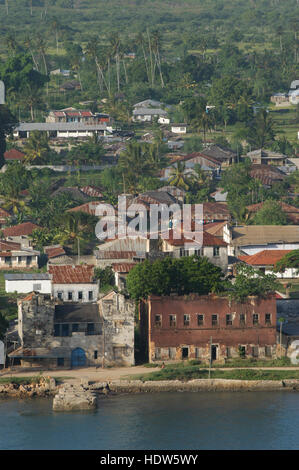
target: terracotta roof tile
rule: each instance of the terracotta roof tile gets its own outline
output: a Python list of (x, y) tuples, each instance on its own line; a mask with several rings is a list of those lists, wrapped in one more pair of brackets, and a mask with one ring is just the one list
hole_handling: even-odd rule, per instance
[(2, 229), (2, 231), (4, 235), (4, 237), (13, 236), (24, 236), (32, 234), (33, 230), (42, 228), (33, 223), (29, 222), (26, 222), (21, 224), (9, 227)]
[(5, 160), (24, 160), (25, 156), (26, 155), (22, 152), (16, 149), (10, 149), (5, 152), (4, 155)]
[(262, 251), (257, 253), (253, 255), (249, 255), (239, 256), (239, 259), (249, 265), (256, 266), (273, 266), (288, 253), (293, 250), (264, 250)]
[(49, 259), (54, 258), (58, 256), (64, 255), (66, 254), (64, 248), (60, 246), (48, 246), (50, 247), (45, 247), (44, 250), (47, 255)]
[(96, 211), (96, 207), (100, 204), (99, 203), (98, 201), (92, 201), (75, 207), (67, 210), (69, 211), (66, 212), (83, 212), (94, 216)]

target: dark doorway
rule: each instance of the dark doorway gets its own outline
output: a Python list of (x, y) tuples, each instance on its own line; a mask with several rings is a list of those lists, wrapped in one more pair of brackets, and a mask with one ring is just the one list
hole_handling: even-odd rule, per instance
[(211, 348), (211, 359), (212, 361), (217, 360), (218, 350), (218, 345), (212, 345)]
[(187, 347), (183, 347), (182, 350), (182, 359), (188, 359), (189, 353), (189, 348)]
[(84, 367), (86, 364), (86, 357), (85, 352), (84, 350), (80, 348), (77, 348), (72, 351), (71, 360), (71, 366), (74, 367)]

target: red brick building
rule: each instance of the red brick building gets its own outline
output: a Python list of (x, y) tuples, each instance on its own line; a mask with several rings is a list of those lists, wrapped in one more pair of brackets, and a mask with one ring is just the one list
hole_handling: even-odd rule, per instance
[(200, 359), (208, 361), (211, 355), (213, 360), (221, 360), (232, 357), (240, 357), (241, 349), (248, 357), (273, 357), (276, 353), (276, 301), (275, 296), (270, 296), (265, 299), (251, 297), (244, 303), (230, 302), (227, 297), (220, 297), (212, 294), (204, 296), (192, 294), (188, 296), (180, 296), (160, 297), (152, 296), (140, 305), (140, 319), (141, 335), (149, 362), (160, 360)]

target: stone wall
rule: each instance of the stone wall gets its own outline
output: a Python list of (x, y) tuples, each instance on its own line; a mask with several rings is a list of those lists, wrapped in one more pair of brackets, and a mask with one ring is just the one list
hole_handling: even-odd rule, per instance
[(103, 339), (104, 343), (104, 350), (105, 364), (116, 365), (134, 365), (134, 324), (135, 302), (125, 297), (124, 295), (113, 292), (104, 297), (99, 302), (101, 316), (103, 320), (104, 335)]
[(18, 332), (22, 348), (31, 348), (46, 347), (50, 340), (53, 334), (54, 324), (54, 320), (55, 304), (49, 295), (39, 295), (33, 294), (27, 299), (18, 301)]

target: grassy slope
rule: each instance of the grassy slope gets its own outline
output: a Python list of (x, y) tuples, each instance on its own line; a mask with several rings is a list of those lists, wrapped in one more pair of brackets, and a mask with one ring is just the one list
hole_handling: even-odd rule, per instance
[[(164, 369), (160, 369), (154, 372), (146, 374), (130, 376), (131, 379), (146, 381), (169, 380), (180, 380), (205, 379), (209, 377), (209, 373), (208, 368), (204, 368), (195, 361), (191, 361), (174, 364), (167, 364)], [(255, 370), (251, 369), (219, 370), (213, 368), (211, 371), (211, 378), (233, 379), (242, 380), (272, 380), (295, 379), (299, 379), (299, 370)], [(227, 367), (232, 367), (232, 364), (228, 364)], [(275, 361), (271, 361), (273, 366)], [(269, 362), (269, 367), (271, 367), (271, 362)]]

